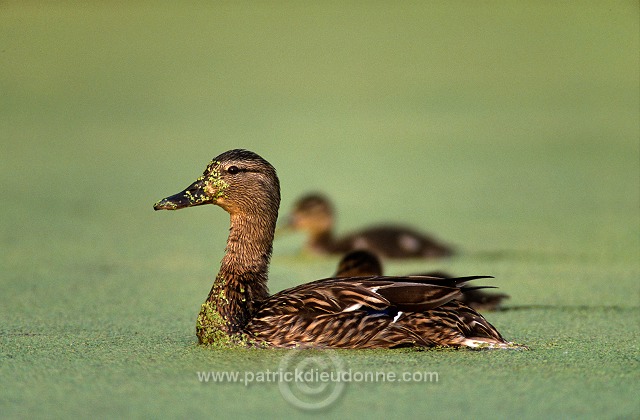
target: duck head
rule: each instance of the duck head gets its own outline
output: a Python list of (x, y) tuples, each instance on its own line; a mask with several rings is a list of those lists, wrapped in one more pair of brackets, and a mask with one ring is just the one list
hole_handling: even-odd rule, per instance
[(214, 158), (208, 165), (202, 175), (193, 183), (181, 192), (165, 198), (154, 204), (154, 210), (175, 210), (207, 204), (214, 204), (221, 207), (231, 214), (261, 214), (275, 211), (276, 217), (280, 199), (279, 181), (275, 169), (271, 164), (255, 153), (241, 149), (235, 149), (226, 152)]
[(355, 250), (343, 256), (338, 265), (335, 277), (346, 277), (369, 276), (381, 276), (383, 272), (382, 264), (379, 258), (372, 252), (365, 250)]
[(334, 212), (333, 207), (329, 199), (323, 194), (314, 192), (303, 196), (295, 203), (292, 211), (288, 217), (286, 227), (293, 230), (309, 232), (313, 235), (318, 235), (331, 231), (334, 221)]

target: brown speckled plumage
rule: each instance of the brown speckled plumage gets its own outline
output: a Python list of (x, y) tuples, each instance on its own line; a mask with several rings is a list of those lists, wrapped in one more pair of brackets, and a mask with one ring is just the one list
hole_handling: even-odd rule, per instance
[(396, 225), (380, 225), (367, 228), (336, 238), (333, 233), (333, 229), (335, 222), (335, 212), (329, 199), (324, 195), (317, 193), (310, 193), (300, 198), (295, 204), (293, 209), (287, 219), (286, 227), (295, 230), (305, 232), (308, 236), (306, 248), (313, 253), (328, 254), (343, 254), (356, 250), (367, 250), (381, 257), (398, 259), (405, 258), (434, 258), (447, 257), (454, 254), (454, 250), (449, 246), (427, 235), (409, 227)]
[[(346, 254), (339, 262), (335, 277), (374, 276), (379, 276), (383, 274), (382, 262), (375, 255), (368, 251), (358, 250)], [(462, 287), (462, 296), (457, 299), (477, 311), (491, 311), (499, 309), (502, 301), (509, 298), (509, 295), (501, 293), (489, 293), (481, 289), (473, 287)], [(420, 275), (446, 279), (455, 277), (443, 271), (432, 271), (415, 275)]]
[(197, 334), (200, 342), (210, 344), (220, 339), (220, 333), (230, 337), (243, 337), (245, 343), (277, 347), (358, 348), (388, 348), (410, 346), (426, 346), (512, 347), (481, 315), (455, 299), (461, 296), (460, 285), (473, 278), (449, 279), (445, 282), (428, 276), (387, 277), (375, 276), (324, 279), (294, 287), (269, 296), (266, 285), (273, 238), (280, 198), (279, 183), (274, 167), (255, 153), (244, 150), (231, 150), (215, 158), (197, 181), (182, 192), (157, 202), (153, 208), (171, 210), (209, 203), (218, 205), (230, 213), (231, 228), (220, 270), (198, 320)]

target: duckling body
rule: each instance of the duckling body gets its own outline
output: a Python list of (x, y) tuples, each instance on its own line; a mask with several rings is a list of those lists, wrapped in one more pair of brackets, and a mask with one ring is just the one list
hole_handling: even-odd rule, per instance
[(220, 154), (209, 164), (201, 177), (183, 191), (160, 201), (153, 206), (155, 210), (171, 210), (207, 204), (217, 204), (230, 214), (231, 228), (220, 270), (198, 318), (196, 333), (201, 344), (214, 344), (227, 338), (232, 342), (275, 347), (360, 348), (388, 348), (410, 346), (454, 346), (507, 348), (512, 347), (491, 324), (471, 308), (455, 300), (461, 295), (460, 285), (474, 278), (449, 279), (445, 282), (426, 276), (391, 277), (375, 276), (324, 279), (294, 287), (269, 296), (267, 289), (267, 274), (280, 199), (279, 181), (274, 168), (265, 160), (253, 152), (237, 149)]
[[(375, 254), (367, 251), (360, 250), (347, 253), (339, 262), (335, 277), (374, 276), (383, 274), (382, 264)], [(481, 289), (473, 287), (465, 287), (461, 287), (462, 295), (458, 300), (477, 311), (491, 311), (499, 309), (502, 301), (509, 298), (509, 295), (500, 293), (488, 293)], [(446, 279), (454, 278), (450, 274), (440, 271), (433, 271), (417, 275)]]
[(366, 250), (374, 253), (382, 257), (398, 259), (405, 258), (437, 258), (450, 256), (455, 253), (452, 248), (430, 236), (409, 227), (398, 225), (384, 225), (374, 226), (357, 231), (340, 238), (336, 238), (333, 233), (333, 227), (335, 223), (333, 206), (328, 198), (321, 194), (313, 193), (304, 196), (297, 201), (289, 218), (288, 228), (306, 232), (308, 236), (307, 249), (314, 253), (327, 254), (343, 254), (356, 250)]

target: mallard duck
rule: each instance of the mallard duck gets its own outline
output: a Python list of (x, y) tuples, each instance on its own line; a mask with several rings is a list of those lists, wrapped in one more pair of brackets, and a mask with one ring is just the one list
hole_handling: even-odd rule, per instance
[[(377, 276), (383, 275), (382, 264), (377, 256), (369, 251), (359, 250), (346, 254), (339, 262), (335, 277)], [(462, 296), (458, 299), (465, 304), (477, 311), (492, 311), (498, 309), (502, 301), (509, 298), (509, 295), (500, 293), (488, 293), (479, 288), (465, 286), (461, 288)], [(428, 276), (445, 279), (453, 278), (454, 276), (442, 271), (434, 271), (416, 275)]]
[(429, 347), (434, 346), (504, 348), (512, 347), (491, 324), (475, 311), (457, 300), (462, 294), (460, 286), (473, 278), (448, 279), (448, 283), (426, 276), (387, 277), (375, 276), (324, 279), (300, 285), (269, 296), (267, 288), (267, 276), (280, 200), (279, 180), (273, 166), (257, 154), (247, 150), (237, 149), (220, 154), (209, 163), (202, 176), (184, 190), (161, 200), (154, 205), (154, 210), (172, 210), (214, 203), (230, 214), (230, 231), (220, 269), (197, 319), (196, 333), (201, 344), (231, 343), (250, 346), (293, 348), (391, 348), (411, 346)]
[(454, 252), (451, 247), (427, 235), (409, 227), (397, 225), (382, 225), (369, 227), (349, 234), (343, 237), (336, 238), (333, 233), (333, 229), (335, 222), (335, 213), (331, 202), (325, 195), (318, 193), (310, 193), (298, 199), (282, 228), (305, 232), (308, 236), (306, 247), (309, 252), (321, 254), (343, 254), (355, 250), (367, 250), (385, 258), (436, 258), (452, 256)]

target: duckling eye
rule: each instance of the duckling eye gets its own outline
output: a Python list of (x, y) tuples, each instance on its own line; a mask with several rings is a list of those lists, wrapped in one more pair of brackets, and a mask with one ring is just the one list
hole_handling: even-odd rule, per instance
[(240, 170), (237, 166), (230, 166), (227, 170), (228, 173), (234, 175), (232, 174), (236, 174), (241, 171)]

